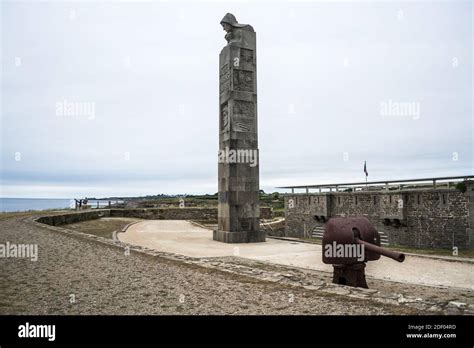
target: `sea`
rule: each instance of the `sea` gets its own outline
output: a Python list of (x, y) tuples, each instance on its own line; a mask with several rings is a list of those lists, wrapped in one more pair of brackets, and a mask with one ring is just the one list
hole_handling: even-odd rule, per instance
[[(0, 212), (20, 212), (36, 210), (61, 209), (74, 208), (74, 200), (65, 198), (66, 199), (57, 199), (35, 198), (0, 198)], [(99, 207), (104, 207), (108, 205), (108, 201), (103, 201), (89, 200), (87, 204), (94, 208), (97, 207), (97, 202), (99, 202)]]

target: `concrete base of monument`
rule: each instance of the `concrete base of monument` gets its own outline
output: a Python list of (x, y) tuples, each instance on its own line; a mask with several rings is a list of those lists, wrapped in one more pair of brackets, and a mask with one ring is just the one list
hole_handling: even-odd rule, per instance
[(266, 242), (266, 235), (265, 231), (256, 231), (252, 232), (244, 231), (239, 231), (233, 232), (218, 230), (213, 230), (213, 240), (222, 242), (227, 243), (247, 243)]

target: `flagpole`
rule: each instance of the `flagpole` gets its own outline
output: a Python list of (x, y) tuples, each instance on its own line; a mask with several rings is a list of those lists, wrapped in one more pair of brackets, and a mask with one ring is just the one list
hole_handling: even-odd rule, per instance
[(366, 190), (368, 190), (368, 186), (367, 181), (368, 174), (366, 166), (366, 161), (364, 161), (364, 170), (366, 182)]

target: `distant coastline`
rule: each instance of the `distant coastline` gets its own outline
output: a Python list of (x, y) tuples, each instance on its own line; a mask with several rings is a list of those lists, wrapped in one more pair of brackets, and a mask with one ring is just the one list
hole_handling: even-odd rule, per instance
[(39, 211), (49, 209), (64, 209), (70, 208), (71, 199), (39, 198), (0, 198), (0, 212), (21, 212), (33, 210), (37, 210)]

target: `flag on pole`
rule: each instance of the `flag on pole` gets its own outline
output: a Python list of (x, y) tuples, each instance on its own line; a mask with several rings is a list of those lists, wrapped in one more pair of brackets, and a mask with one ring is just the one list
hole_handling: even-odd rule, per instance
[(367, 178), (368, 174), (366, 166), (366, 161), (364, 161), (364, 172)]

